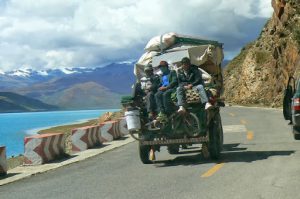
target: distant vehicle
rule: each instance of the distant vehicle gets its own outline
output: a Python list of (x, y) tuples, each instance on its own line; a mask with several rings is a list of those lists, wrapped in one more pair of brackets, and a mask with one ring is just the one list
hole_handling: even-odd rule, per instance
[(292, 129), (293, 135), (295, 140), (300, 140), (300, 82), (298, 78), (297, 83), (293, 77), (289, 77), (289, 79), (285, 90), (283, 102), (283, 113), (284, 117), (286, 120), (290, 120), (290, 124), (292, 125)]
[[(180, 35), (172, 33), (156, 37), (149, 41), (145, 49), (146, 52), (135, 65), (134, 71), (138, 83), (144, 75), (144, 69), (147, 64), (151, 63), (154, 67), (159, 65), (160, 61), (167, 61), (174, 71), (181, 66), (181, 59), (188, 56), (192, 64), (198, 66), (198, 70), (202, 70), (206, 91), (211, 93), (213, 104), (213, 109), (205, 110), (203, 104), (199, 101), (190, 103), (185, 114), (181, 114), (177, 113), (176, 100), (173, 101), (174, 111), (169, 117), (167, 123), (160, 123), (155, 120), (151, 121), (148, 117), (144, 96), (136, 96), (131, 100), (122, 100), (122, 104), (126, 111), (125, 114), (128, 128), (132, 137), (139, 141), (139, 153), (141, 161), (145, 164), (149, 164), (153, 162), (154, 152), (159, 151), (161, 146), (166, 146), (170, 154), (178, 154), (180, 147), (184, 149), (188, 146), (194, 144), (202, 144), (202, 154), (207, 158), (218, 159), (222, 150), (223, 142), (223, 131), (220, 113), (220, 107), (224, 106), (224, 102), (219, 98), (223, 90), (223, 81), (221, 63), (223, 59), (223, 44), (215, 41)], [(203, 132), (204, 128), (206, 129), (204, 135)]]

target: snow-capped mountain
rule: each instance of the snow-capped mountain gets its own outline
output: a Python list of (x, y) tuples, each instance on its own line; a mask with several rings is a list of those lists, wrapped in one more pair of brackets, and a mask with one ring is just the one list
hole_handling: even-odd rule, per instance
[(77, 73), (91, 72), (95, 69), (85, 68), (63, 68), (59, 69), (56, 69), (40, 70), (24, 69), (20, 69), (7, 72), (0, 72), (1, 75), (5, 75), (13, 77), (28, 78), (36, 76), (41, 76), (45, 77), (48, 76), (52, 77), (57, 76), (62, 76)]
[[(92, 76), (94, 80), (100, 81), (100, 76), (105, 83), (108, 79), (112, 78), (117, 75), (124, 74), (124, 77), (130, 75), (128, 76), (133, 76), (133, 62), (121, 62), (119, 63), (113, 63), (103, 67), (95, 68), (87, 68), (83, 67), (71, 68), (51, 69), (43, 70), (21, 69), (5, 72), (0, 71), (0, 90), (8, 91), (12, 89), (22, 88), (36, 84), (45, 83), (45, 82), (58, 80), (62, 78), (72, 79), (72, 78), (76, 77), (82, 80), (87, 80), (88, 76)], [(102, 73), (107, 74), (102, 77)], [(96, 76), (98, 76), (98, 80)]]
[(115, 107), (120, 104), (120, 95), (127, 95), (131, 93), (131, 86), (135, 80), (133, 73), (133, 67), (134, 63), (123, 62), (121, 63), (113, 63), (100, 68), (74, 68), (52, 69), (36, 71), (31, 69), (22, 69), (6, 72), (4, 74), (0, 74), (0, 91), (13, 92), (33, 98), (41, 100), (46, 103), (65, 108), (93, 108), (97, 107), (101, 108), (106, 107)]

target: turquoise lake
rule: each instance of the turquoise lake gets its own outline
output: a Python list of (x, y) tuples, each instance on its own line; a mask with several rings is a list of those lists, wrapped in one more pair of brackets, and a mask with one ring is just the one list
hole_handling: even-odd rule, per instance
[(5, 145), (7, 153), (7, 157), (15, 156), (24, 153), (24, 137), (36, 134), (39, 130), (55, 126), (66, 124), (77, 123), (85, 121), (91, 119), (97, 118), (106, 112), (111, 111), (111, 112), (120, 110), (118, 109), (110, 109), (106, 110), (91, 110), (69, 111), (38, 112), (22, 113), (6, 113), (0, 114), (0, 146)]

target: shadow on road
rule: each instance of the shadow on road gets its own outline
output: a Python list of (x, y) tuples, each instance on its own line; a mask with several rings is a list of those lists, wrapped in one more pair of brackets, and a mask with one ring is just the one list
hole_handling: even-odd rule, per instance
[(180, 156), (175, 158), (171, 160), (167, 160), (155, 161), (155, 166), (158, 167), (164, 167), (177, 166), (182, 165), (187, 166), (203, 164), (203, 161), (205, 161), (201, 154), (198, 151), (198, 154), (191, 155), (185, 156)]
[(180, 165), (187, 166), (205, 164), (209, 163), (232, 162), (251, 162), (268, 159), (269, 157), (276, 156), (288, 156), (296, 152), (291, 150), (287, 151), (245, 151), (248, 149), (244, 147), (239, 147), (240, 143), (234, 143), (232, 144), (224, 144), (220, 159), (215, 161), (214, 160), (206, 159), (201, 155), (201, 152), (198, 147), (198, 150), (185, 150), (178, 153), (178, 156), (173, 159), (169, 160), (165, 160), (155, 161), (155, 167), (163, 167), (178, 166)]
[(233, 144), (224, 144), (222, 153), (221, 158), (219, 161), (224, 162), (250, 162), (267, 159), (270, 157), (275, 156), (288, 156), (294, 153), (296, 151), (291, 150), (285, 151), (245, 151), (248, 149), (244, 147), (243, 148), (239, 147), (240, 143), (235, 143)]
[(224, 144), (223, 147), (223, 152), (228, 151), (243, 151), (248, 149), (244, 147), (243, 148), (239, 147), (240, 143), (234, 143), (230, 144)]
[(6, 178), (7, 178), (20, 174), (18, 173), (10, 173), (6, 175), (0, 175), (0, 180), (2, 180)]
[(276, 156), (288, 156), (294, 153), (296, 151), (289, 150), (291, 151), (253, 151), (235, 152), (226, 152), (222, 153), (222, 162), (253, 162), (255, 161), (268, 159), (269, 157)]

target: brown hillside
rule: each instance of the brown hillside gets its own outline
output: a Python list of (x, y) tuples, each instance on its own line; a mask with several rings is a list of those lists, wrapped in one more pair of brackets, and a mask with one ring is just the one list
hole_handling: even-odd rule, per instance
[(42, 98), (43, 101), (57, 105), (66, 109), (87, 109), (110, 108), (120, 108), (120, 95), (114, 93), (107, 88), (94, 82), (84, 82), (86, 83), (76, 84), (69, 88), (63, 90), (52, 95), (44, 96)]
[(227, 102), (237, 104), (242, 104), (247, 105), (251, 104), (276, 107), (281, 107), (284, 89), (290, 75), (298, 77), (300, 73), (300, 58), (299, 54), (300, 38), (300, 0), (272, 0), (272, 4), (274, 11), (272, 18), (268, 21), (257, 40), (247, 45), (235, 59), (229, 63), (224, 73), (224, 77), (225, 89), (224, 96)]

